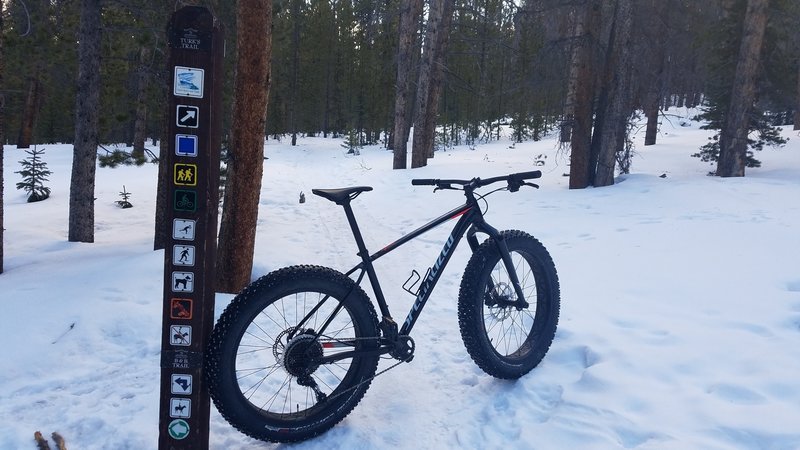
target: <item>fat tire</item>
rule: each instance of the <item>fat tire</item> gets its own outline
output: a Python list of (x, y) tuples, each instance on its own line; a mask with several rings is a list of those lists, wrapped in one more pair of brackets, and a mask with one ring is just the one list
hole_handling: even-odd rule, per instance
[[(364, 291), (349, 278), (333, 269), (316, 266), (292, 266), (275, 271), (255, 281), (234, 298), (221, 315), (210, 337), (206, 352), (205, 369), (210, 394), (219, 413), (238, 430), (255, 439), (274, 442), (294, 442), (309, 439), (326, 431), (342, 420), (362, 399), (376, 371), (379, 358), (377, 354), (354, 357), (337, 389), (329, 394), (345, 392), (308, 408), (309, 417), (291, 417), (294, 413), (291, 405), (288, 413), (276, 413), (263, 410), (245, 397), (237, 379), (237, 354), (242, 340), (250, 325), (272, 304), (276, 309), (283, 306), (283, 299), (294, 294), (309, 292), (330, 295), (330, 300), (337, 300), (345, 307), (337, 314), (349, 314), (355, 336), (367, 349), (378, 344), (378, 328), (375, 310)], [(269, 376), (285, 377), (294, 389), (302, 390), (295, 377), (290, 377), (287, 370), (276, 363)], [(275, 360), (279, 357), (272, 355), (276, 344), (266, 349), (258, 357)], [(328, 366), (323, 366), (315, 370), (322, 371)]]
[[(514, 230), (500, 232), (500, 238), (505, 241), (516, 267), (517, 273), (526, 295), (536, 292), (534, 298), (526, 298), (530, 309), (536, 308), (532, 314), (510, 307), (504, 312), (510, 316), (519, 313), (516, 324), (525, 321), (530, 322), (530, 326), (525, 325), (528, 334), (516, 350), (507, 354), (501, 354), (495, 347), (487, 332), (486, 319), (497, 319), (497, 312), (491, 314), (486, 306), (487, 289), (494, 289), (495, 283), (492, 279), (492, 272), (499, 264), (501, 269), (505, 270), (496, 241), (490, 237), (475, 250), (466, 267), (460, 287), (458, 305), (459, 325), (462, 338), (469, 355), (480, 368), (488, 374), (501, 379), (516, 379), (528, 373), (542, 361), (554, 338), (560, 310), (560, 290), (556, 268), (550, 255), (540, 242), (525, 232)], [(531, 274), (526, 278), (519, 268), (527, 264)], [(504, 287), (507, 292), (513, 292), (509, 285)], [(503, 336), (517, 331), (508, 329)], [(529, 286), (535, 280), (535, 291)], [(519, 263), (523, 260), (526, 264)]]

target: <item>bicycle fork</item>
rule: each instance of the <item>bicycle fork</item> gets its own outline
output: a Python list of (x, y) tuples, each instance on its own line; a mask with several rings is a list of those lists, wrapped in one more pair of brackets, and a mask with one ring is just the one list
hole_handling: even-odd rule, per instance
[(529, 307), (529, 303), (526, 300), (506, 242), (500, 232), (486, 222), (472, 225), (467, 232), (466, 237), (469, 245), (473, 253), (478, 249), (479, 243), (475, 234), (479, 231), (484, 233), (494, 240), (495, 244), (500, 255), (516, 294), (517, 299), (514, 306), (519, 310)]

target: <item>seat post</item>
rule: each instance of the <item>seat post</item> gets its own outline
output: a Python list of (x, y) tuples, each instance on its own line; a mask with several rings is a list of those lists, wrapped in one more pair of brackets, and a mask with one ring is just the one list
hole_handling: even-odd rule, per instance
[(359, 228), (352, 209), (349, 199), (339, 204), (344, 208), (347, 219), (358, 248), (359, 253), (358, 254), (363, 257), (362, 255), (368, 257), (369, 255)]
[(364, 269), (365, 269), (383, 317), (392, 319), (391, 317), (374, 268), (373, 264), (357, 223), (351, 206), (349, 200), (341, 203), (342, 208), (343, 207), (358, 249), (358, 256), (361, 257)]

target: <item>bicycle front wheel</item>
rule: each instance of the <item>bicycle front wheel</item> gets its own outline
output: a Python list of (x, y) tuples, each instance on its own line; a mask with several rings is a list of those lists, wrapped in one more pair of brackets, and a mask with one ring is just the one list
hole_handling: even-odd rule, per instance
[(344, 418), (361, 400), (377, 370), (378, 354), (367, 351), (378, 346), (378, 331), (376, 314), (364, 291), (344, 275), (331, 269), (313, 266), (295, 266), (278, 270), (257, 280), (236, 297), (221, 315), (212, 334), (207, 351), (206, 368), (211, 396), (218, 410), (235, 428), (254, 438), (276, 442), (290, 442), (304, 440), (326, 431)]
[(519, 378), (537, 366), (548, 350), (555, 335), (560, 305), (559, 283), (554, 263), (544, 246), (536, 239), (521, 231), (501, 231), (501, 236), (507, 246), (528, 307), (522, 309), (517, 302), (517, 295), (494, 239), (488, 239), (478, 247), (469, 261), (461, 282), (458, 306), (460, 331), (464, 343), (471, 357), (482, 370), (495, 377), (507, 379)]

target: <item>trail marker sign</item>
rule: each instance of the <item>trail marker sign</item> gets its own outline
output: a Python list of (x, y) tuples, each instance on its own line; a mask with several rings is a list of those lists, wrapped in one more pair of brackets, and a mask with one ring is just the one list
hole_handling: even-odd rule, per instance
[(169, 130), (169, 151), (165, 154), (167, 172), (160, 175), (167, 178), (166, 235), (172, 239), (167, 241), (164, 259), (164, 276), (158, 449), (162, 450), (207, 449), (209, 440), (210, 399), (203, 375), (203, 352), (213, 326), (214, 312), (214, 274), (217, 228), (221, 118), (221, 96), (223, 53), (223, 33), (215, 17), (205, 7), (185, 6), (171, 16), (168, 26), (169, 50), (169, 91), (172, 95), (167, 103), (167, 117), (174, 117)]

